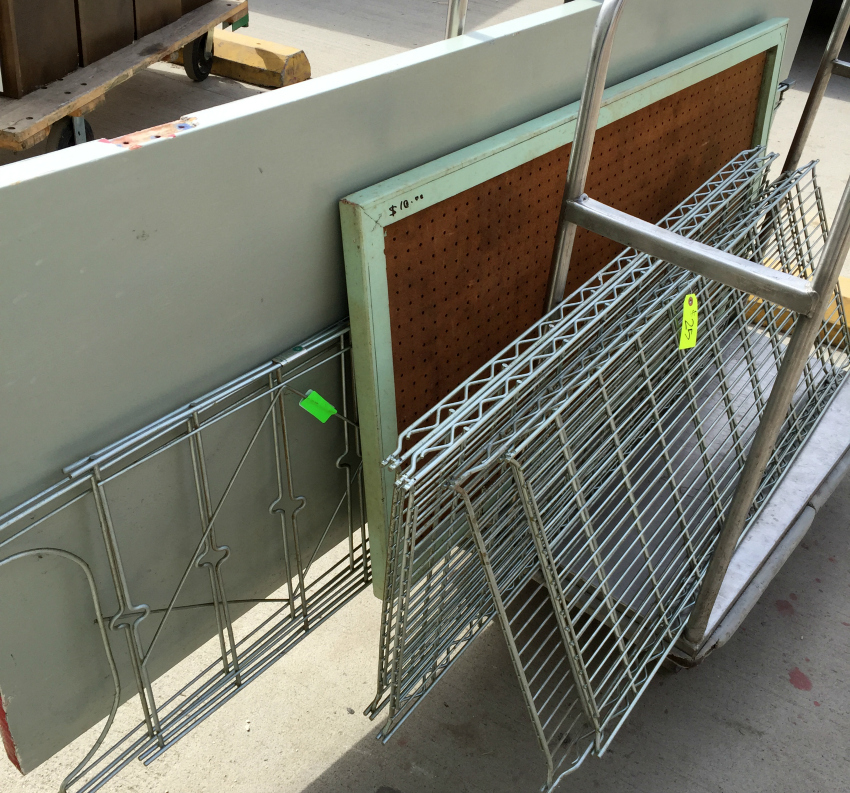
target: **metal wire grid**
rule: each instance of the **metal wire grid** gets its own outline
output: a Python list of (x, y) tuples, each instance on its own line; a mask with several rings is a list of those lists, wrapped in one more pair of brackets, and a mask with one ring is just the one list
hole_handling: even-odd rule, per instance
[[(793, 325), (787, 311), (783, 323), (772, 306), (753, 316), (748, 296), (692, 276), (668, 265), (669, 280), (654, 311), (643, 310), (658, 293), (633, 295), (639, 307), (631, 333), (623, 326), (610, 352), (585, 365), (583, 375), (546, 390), (546, 406), (513, 436), (516, 446), (496, 465), (509, 470), (530, 526), (584, 707), (596, 727), (596, 752), (602, 753), (683, 628), (720, 530), (720, 526)], [(766, 198), (773, 206), (760, 223), (749, 223), (750, 246), (766, 260), (777, 254), (792, 274), (810, 276), (824, 239), (823, 213), (810, 168), (774, 184)], [(759, 495), (763, 502), (847, 374), (850, 345), (842, 315), (838, 326), (826, 321), (797, 390)], [(705, 310), (703, 321), (708, 338), (694, 355), (677, 351), (678, 311), (665, 310), (663, 303), (696, 291)], [(499, 539), (513, 528), (487, 504), (481, 508), (495, 519), (488, 530)], [(462, 485), (471, 524), (477, 514)], [(492, 499), (486, 488), (478, 488), (479, 499)], [(740, 226), (730, 237), (742, 241)], [(842, 311), (838, 294), (832, 311)], [(480, 517), (472, 530), (482, 534)], [(785, 243), (796, 238), (793, 252)]]
[[(527, 706), (547, 762), (547, 785), (553, 785), (557, 774), (577, 766), (593, 746), (594, 727), (598, 728), (599, 718), (585, 707), (579, 688), (591, 682), (582, 679), (580, 659), (569, 656), (561, 639), (566, 635), (556, 616), (547, 610), (545, 594), (530, 588), (527, 581), (539, 566), (535, 537), (528, 534), (529, 521), (516, 487), (511, 487), (511, 475), (499, 477), (499, 471), (479, 467), (478, 476), (457, 489), (463, 499), (472, 532), (526, 700)], [(607, 332), (598, 323), (585, 341), (600, 354), (605, 355)], [(588, 367), (587, 356), (579, 353), (577, 361), (564, 358), (569, 373), (581, 380)], [(539, 408), (539, 391), (530, 391), (533, 418)], [(512, 404), (510, 412), (513, 423), (523, 416), (521, 410)], [(471, 502), (469, 492), (483, 504), (477, 515)], [(541, 631), (540, 615), (548, 620), (548, 632)], [(491, 426), (499, 423), (492, 411), (487, 418)], [(618, 308), (627, 310), (626, 296), (622, 296)], [(634, 685), (642, 685), (650, 678), (644, 674)], [(640, 324), (643, 320), (639, 311), (632, 320)]]
[[(390, 715), (381, 735), (386, 739), (494, 614), (494, 604), (460, 505), (442, 484), (468, 464), (467, 435), (493, 407), (506, 399), (517, 385), (529, 380), (540, 367), (546, 367), (560, 342), (588, 334), (615, 310), (622, 295), (656, 269), (650, 258), (627, 251), (402, 434), (396, 455), (387, 462), (396, 472), (387, 578), (381, 633), (378, 692), (368, 711), (373, 717), (388, 703)], [(771, 159), (760, 149), (742, 153), (661, 222), (678, 231), (707, 239), (711, 230), (751, 200), (753, 191), (758, 189)], [(528, 570), (518, 577), (517, 589), (521, 590), (530, 574)], [(504, 436), (511, 435), (510, 421), (499, 426)], [(553, 328), (561, 332), (554, 343), (550, 338)], [(497, 440), (500, 431), (493, 425), (492, 442)]]
[[(700, 287), (703, 294), (703, 300), (709, 299), (708, 305), (716, 304), (717, 297), (714, 293), (721, 290), (724, 307), (723, 312), (715, 308), (708, 317), (710, 340), (703, 356), (708, 355), (715, 368), (713, 377), (706, 377), (695, 365), (705, 365), (698, 361), (692, 361), (688, 364), (686, 359), (679, 355), (679, 361), (672, 367), (668, 364), (663, 374), (667, 381), (674, 382), (681, 379), (683, 371), (689, 386), (685, 391), (686, 405), (696, 417), (696, 434), (699, 453), (690, 448), (690, 461), (686, 455), (682, 464), (688, 463), (691, 472), (690, 479), (696, 478), (692, 472), (698, 468), (694, 461), (694, 455), (707, 468), (703, 473), (703, 490), (707, 486), (710, 495), (708, 513), (715, 515), (711, 525), (716, 527), (722, 514), (722, 495), (729, 495), (737, 473), (737, 467), (733, 470), (719, 466), (722, 470), (718, 473), (713, 472), (710, 461), (706, 466), (706, 461), (717, 453), (712, 448), (712, 444), (716, 444), (716, 438), (709, 437), (715, 425), (719, 426), (718, 419), (725, 416), (732, 425), (731, 436), (725, 438), (719, 445), (732, 445), (736, 451), (735, 460), (736, 466), (740, 465), (742, 459), (744, 446), (757, 421), (757, 413), (763, 405), (763, 393), (769, 392), (769, 388), (775, 373), (774, 363), (779, 360), (787, 332), (776, 334), (777, 329), (785, 322), (789, 331), (788, 313), (784, 311), (784, 319), (777, 319), (777, 310), (772, 307), (765, 307), (764, 328), (753, 327), (752, 323), (748, 326), (745, 321), (747, 314), (752, 314), (752, 308), (747, 297), (742, 295), (733, 293), (724, 287), (713, 285), (704, 286)], [(516, 620), (522, 613), (522, 606), (515, 610), (515, 614), (510, 614), (510, 609), (505, 607), (511, 605), (511, 583), (514, 583), (513, 593), (520, 591), (522, 587), (527, 586), (528, 579), (533, 573), (536, 566), (534, 556), (529, 554), (529, 550), (534, 548), (532, 543), (522, 541), (523, 530), (522, 517), (517, 515), (516, 496), (520, 495), (524, 503), (526, 516), (534, 516), (534, 504), (529, 502), (527, 483), (523, 481), (522, 464), (514, 458), (508, 468), (513, 471), (514, 484), (513, 503), (511, 499), (510, 476), (507, 482), (499, 478), (497, 473), (479, 467), (477, 484), (465, 482), (460, 491), (468, 511), (473, 531), (484, 565), (485, 573), (493, 593), (506, 636), (510, 646), (531, 714), (549, 764), (549, 782), (553, 782), (553, 772), (561, 765), (571, 759), (573, 764), (581, 760), (589, 747), (582, 751), (580, 744), (582, 739), (586, 734), (579, 715), (576, 711), (574, 696), (576, 689), (569, 691), (569, 685), (563, 687), (563, 696), (554, 700), (544, 686), (536, 692), (532, 690), (536, 680), (540, 679), (541, 669), (529, 664), (522, 659), (522, 652), (529, 649), (528, 642), (521, 648), (516, 641), (518, 625), (519, 632), (528, 631), (530, 623)], [(824, 228), (822, 207), (819, 202), (819, 196), (812, 183), (807, 198), (802, 187), (802, 181), (807, 173), (799, 172), (793, 178), (782, 181), (768, 190), (756, 210), (745, 214), (743, 220), (739, 220), (737, 228), (726, 235), (725, 242), (721, 247), (737, 251), (749, 250), (751, 257), (754, 250), (765, 260), (770, 260), (772, 255), (779, 255), (784, 261), (783, 268), (793, 272), (811, 274), (811, 261), (817, 256), (822, 240), (821, 230)], [(760, 500), (763, 501), (778, 479), (781, 469), (785, 467), (802, 442), (811, 426), (824, 407), (824, 402), (827, 401), (845, 374), (847, 365), (846, 352), (848, 348), (846, 332), (842, 324), (834, 326), (841, 328), (840, 334), (841, 338), (836, 339), (836, 331), (829, 329), (832, 325), (825, 325), (825, 331), (821, 335), (821, 342), (826, 341), (827, 345), (819, 342), (817, 353), (813, 357), (814, 363), (810, 362), (804, 382), (798, 391), (794, 409), (786, 425), (786, 430), (781, 447), (774, 457), (774, 463), (765, 479), (760, 492)], [(592, 630), (589, 626), (592, 624), (586, 614), (580, 618), (583, 622), (580, 627), (583, 635), (588, 633), (590, 645), (594, 647), (592, 657), (602, 660), (605, 671), (603, 683), (614, 674), (611, 669), (610, 659), (612, 655), (628, 656), (632, 644), (642, 642), (646, 644), (645, 637), (631, 635), (626, 636), (619, 623), (623, 621), (623, 616), (616, 617), (612, 609), (617, 597), (624, 596), (619, 592), (612, 592), (606, 574), (600, 577), (598, 569), (594, 574), (587, 573), (585, 577), (593, 581), (600, 579), (594, 590), (594, 596), (609, 608), (609, 613), (604, 617), (609, 621), (604, 623), (592, 623), (598, 626)], [(606, 405), (606, 411), (611, 409), (617, 403), (610, 397), (620, 395), (622, 404), (617, 408), (628, 416), (638, 407), (638, 414), (642, 410), (646, 411), (651, 407), (649, 425), (642, 427), (644, 432), (653, 426), (651, 422), (655, 420), (661, 434), (660, 441), (663, 446), (672, 428), (663, 428), (660, 416), (662, 412), (666, 416), (671, 415), (681, 417), (682, 405), (678, 404), (652, 404), (655, 395), (650, 391), (649, 405), (645, 404), (639, 407), (635, 405), (636, 394), (633, 388), (619, 387), (623, 378), (622, 365), (616, 372), (617, 387), (621, 390), (612, 389), (609, 394), (610, 387), (600, 387), (597, 393)], [(565, 454), (563, 433), (565, 429), (561, 428), (555, 434), (558, 448), (547, 447), (540, 459), (551, 462), (553, 459), (567, 466), (567, 474), (562, 470), (558, 472), (562, 476), (569, 474), (569, 468), (578, 464), (575, 454)], [(600, 715), (599, 709), (594, 707), (595, 703), (588, 705), (587, 696), (583, 697), (586, 712), (597, 728), (596, 750), (601, 753), (611, 738), (604, 735), (603, 730), (612, 718), (604, 713)], [(654, 669), (651, 663), (646, 663), (628, 672), (629, 689), (634, 695), (632, 703), (650, 678)], [(638, 484), (645, 482), (651, 483), (669, 474), (672, 479), (672, 466), (681, 464), (679, 460), (665, 458), (662, 448), (662, 454), (658, 459), (664, 470), (641, 471)], [(594, 680), (583, 676), (583, 667), (582, 658), (577, 653), (565, 659), (562, 646), (560, 664), (563, 669), (571, 668), (572, 676), (592, 689)], [(608, 458), (604, 456), (612, 451), (611, 449), (599, 447), (588, 465), (598, 478), (604, 471), (604, 467), (597, 467), (600, 463), (612, 458), (615, 462), (614, 471), (623, 471), (623, 464), (616, 455)], [(651, 364), (646, 358), (646, 351), (642, 348), (638, 350), (629, 348), (629, 352), (619, 356), (620, 364), (631, 361), (639, 362), (636, 371), (643, 374)], [(695, 487), (695, 481), (690, 481), (686, 475), (681, 485), (672, 484), (676, 500), (680, 502), (681, 498), (678, 494), (679, 487), (686, 488), (685, 493), (689, 501), (699, 505), (700, 495), (707, 495)], [(739, 381), (750, 381), (754, 395), (748, 405), (746, 399), (742, 400), (739, 394), (731, 394), (727, 383)], [(640, 435), (631, 434), (630, 439), (637, 444), (638, 454), (645, 458), (646, 464), (655, 459), (649, 452), (659, 450), (653, 449), (653, 445)], [(583, 486), (573, 493), (574, 506), (581, 521), (586, 519), (590, 520)], [(677, 335), (675, 326), (678, 318), (662, 310), (659, 316), (670, 315), (662, 322), (663, 330), (659, 331), (664, 339), (672, 338)], [(608, 330), (604, 329), (598, 321), (593, 325), (598, 332), (596, 347), (597, 353), (608, 349), (611, 337)], [(541, 414), (539, 400), (540, 395), (547, 395), (547, 386), (537, 383), (534, 392), (538, 398), (530, 425), (539, 424)], [(427, 499), (423, 499), (421, 489), (416, 495), (417, 520), (422, 524), (422, 517), (428, 513)], [(486, 503), (480, 508), (478, 520), (467, 493), (467, 488), (480, 495)], [(636, 302), (631, 320), (639, 328), (644, 321), (646, 306)], [(561, 635), (568, 640), (570, 631), (575, 632), (575, 626), (569, 627), (569, 612), (561, 612)], [(687, 527), (694, 516), (687, 513), (682, 503), (677, 503), (678, 523)], [(591, 558), (598, 558), (604, 549), (593, 550), (599, 538), (591, 537), (588, 541), (590, 548), (584, 547), (585, 553), (591, 553)], [(762, 359), (769, 356), (754, 354), (753, 347), (771, 348), (773, 362), (766, 365)], [(488, 539), (478, 526), (482, 523), (487, 524), (488, 520), (494, 522), (495, 531), (490, 532), (489, 540), (494, 544), (488, 545)], [(634, 504), (631, 509), (621, 516), (621, 523), (628, 524), (637, 513)], [(708, 385), (715, 375), (719, 379), (722, 396), (716, 395), (717, 387), (707, 391)], [(765, 225), (765, 218), (769, 218), (771, 227), (775, 233), (775, 239), (771, 244), (769, 236), (762, 227)], [(587, 403), (575, 402), (576, 415), (585, 415), (588, 409)], [(663, 560), (670, 556), (670, 549), (661, 544), (660, 551), (655, 547), (650, 554), (660, 552)], [(538, 532), (538, 553), (545, 553), (545, 535)], [(491, 414), (488, 418), (488, 432), (497, 435), (499, 434), (491, 428), (497, 424), (497, 418)], [(587, 360), (583, 360), (579, 368), (569, 367), (567, 371), (587, 373)], [(609, 505), (614, 501), (611, 493), (607, 492), (603, 486), (602, 491), (604, 504)], [(678, 276), (678, 280), (689, 279), (693, 290), (693, 276), (676, 271), (671, 275)], [(551, 661), (551, 656), (547, 653), (535, 657), (534, 652), (537, 648), (532, 646), (531, 660), (545, 657), (547, 662)], [(742, 416), (749, 424), (746, 430), (747, 437), (743, 438), (740, 424)], [(519, 411), (514, 405), (510, 411), (515, 429)], [(731, 328), (723, 339), (717, 328), (724, 326), (724, 322)], [(445, 458), (438, 463), (445, 469), (441, 471), (443, 484), (447, 475)], [(666, 581), (662, 576), (659, 581), (652, 581), (654, 589), (665, 585)], [(427, 592), (426, 603), (432, 596), (430, 589), (431, 580), (427, 580), (425, 588)], [(603, 625), (613, 627), (613, 635), (604, 636)], [(615, 549), (622, 550), (625, 542), (621, 537), (614, 544)], [(841, 351), (834, 351), (828, 344), (836, 341), (841, 345)], [(765, 335), (765, 328), (768, 334), (772, 333), (772, 346), (761, 337)], [(667, 652), (657, 653), (657, 659), (653, 656), (651, 661), (659, 663)], [(804, 245), (791, 246), (794, 251), (789, 250), (789, 242), (804, 240)], [(687, 550), (691, 566), (693, 566), (693, 551), (690, 543)], [(668, 568), (665, 572), (668, 577), (675, 577), (671, 566), (668, 562)], [(635, 564), (631, 560), (626, 567), (625, 574), (628, 578), (628, 572)], [(571, 363), (571, 355), (561, 355), (562, 360)], [(672, 283), (667, 285), (668, 298), (671, 288), (674, 292), (676, 286)], [(565, 713), (559, 713), (556, 721), (558, 706), (565, 707)], [(493, 444), (489, 443), (488, 451), (492, 460)], [(554, 709), (556, 713), (549, 714), (544, 711), (546, 707)], [(393, 728), (391, 711), (391, 720), (385, 732), (389, 732)], [(468, 450), (471, 442), (468, 435), (464, 443)], [(607, 417), (604, 426), (609, 427), (612, 417)], [(565, 494), (562, 489), (557, 496), (563, 501)], [(408, 631), (408, 623), (401, 625), (401, 631)], [(620, 319), (620, 328), (614, 328), (622, 332), (624, 319)], [(625, 301), (621, 298), (620, 309), (623, 313)], [(840, 311), (840, 301), (834, 304), (835, 310)], [(553, 680), (548, 674), (545, 678), (548, 685)], [(430, 525), (427, 532), (434, 532), (435, 525)], [(461, 529), (452, 526), (455, 533), (460, 534)], [(665, 363), (670, 358), (669, 354), (666, 359), (662, 356), (661, 363)], [(649, 553), (648, 545), (642, 549), (644, 554)], [(560, 729), (565, 722), (569, 722), (567, 729)], [(592, 614), (594, 618), (599, 616), (592, 610), (586, 613)], [(433, 679), (423, 681), (426, 685), (433, 683)], [(754, 343), (750, 336), (755, 333), (757, 339)], [(622, 431), (614, 431), (615, 440)], [(633, 588), (639, 584), (631, 581), (629, 585)], [(500, 575), (500, 571), (507, 571), (507, 577)], [(535, 526), (534, 522), (530, 517), (528, 525)], [(733, 341), (739, 338), (741, 342), (736, 346)], [(638, 337), (640, 343), (640, 337), (650, 331), (643, 331)], [(408, 493), (408, 499), (412, 498), (412, 488)], [(592, 439), (589, 448), (596, 448)], [(556, 425), (564, 419), (555, 418)], [(529, 599), (528, 604), (533, 609), (533, 601)], [(700, 417), (700, 410), (708, 413)], [(577, 478), (574, 473), (566, 478)], [(673, 355), (672, 360), (676, 361), (678, 355)], [(535, 631), (534, 636), (540, 636), (539, 631)], [(426, 467), (434, 469), (430, 462)], [(396, 508), (402, 502), (396, 501)], [(704, 565), (697, 569), (702, 572)], [(563, 414), (565, 410), (560, 410), (558, 414)], [(563, 518), (563, 514), (559, 514), (558, 519)], [(456, 516), (452, 514), (452, 519), (457, 520)], [(561, 391), (561, 400), (565, 392)], [(739, 421), (739, 427), (733, 426)], [(639, 528), (638, 535), (643, 536)], [(424, 477), (419, 477), (419, 484)], [(542, 702), (543, 708), (537, 706)], [(559, 750), (563, 756), (558, 757)], [(651, 285), (649, 280), (645, 286)], [(658, 534), (660, 530), (656, 530), (654, 534)], [(391, 707), (395, 704), (391, 699)], [(468, 552), (465, 559), (469, 560)], [(539, 609), (533, 613), (539, 614)], [(603, 641), (608, 641), (607, 647)], [(410, 485), (410, 478), (406, 483)], [(561, 501), (558, 508), (562, 508)], [(797, 202), (793, 201), (796, 195)], [(597, 604), (596, 611), (600, 610)], [(580, 375), (579, 382), (583, 379)], [(450, 520), (447, 525), (452, 525)], [(663, 306), (663, 300), (659, 307)], [(590, 349), (595, 347), (591, 344)], [(623, 711), (624, 715), (628, 708)], [(639, 521), (636, 525), (640, 527)], [(629, 451), (634, 454), (634, 450)], [(481, 521), (481, 517), (486, 519)], [(794, 262), (798, 263), (795, 267)]]
[[(505, 481), (498, 471), (484, 475), (490, 481), (484, 485), (486, 496), (480, 510), (475, 509), (465, 488), (457, 489), (478, 555), (532, 723), (547, 765), (547, 785), (551, 783), (559, 767), (576, 767), (593, 747), (594, 725), (586, 716), (568, 656), (565, 652), (558, 617), (546, 590), (538, 583), (540, 564), (523, 506), (509, 480)], [(498, 524), (498, 533), (489, 530)]]
[[(113, 706), (92, 749), (61, 785), (62, 792), (73, 787), (80, 793), (98, 790), (136, 757), (148, 765), (291, 649), (312, 628), (320, 624), (371, 583), (371, 572), (364, 516), (363, 488), (355, 398), (350, 366), (350, 335), (346, 321), (322, 332), (272, 360), (97, 453), (65, 469), (66, 479), (0, 517), (0, 549), (20, 546), (37, 527), (47, 528), (75, 504), (94, 502), (98, 533), (108, 558), (114, 592), (98, 593), (90, 562), (73, 553), (53, 548), (25, 548), (0, 560), (0, 568), (34, 555), (50, 555), (75, 562), (86, 576), (114, 686)], [(202, 534), (178, 584), (169, 599), (150, 641), (144, 642), (139, 629), (157, 610), (134, 602), (127, 584), (127, 566), (134, 563), (122, 556), (112, 518), (116, 505), (112, 482), (164, 455), (184, 455), (188, 446)], [(228, 599), (224, 580), (231, 548), (218, 542), (216, 530), (221, 513), (250, 454), (264, 434), (272, 438), (278, 494), (267, 510), (279, 518), (284, 551), (284, 596), (252, 600)], [(345, 423), (336, 466), (345, 483), (336, 508), (317, 544), (305, 550), (298, 524), (309, 504), (295, 489), (294, 476), (306, 458), (295, 458), (291, 440), (292, 405), (284, 397), (302, 398), (315, 376), (339, 378), (342, 400), (338, 416)], [(177, 611), (207, 614), (214, 611), (218, 638), (218, 658), (174, 693), (158, 702), (148, 664), (170, 616)], [(227, 422), (241, 417), (251, 428), (244, 448), (217, 499), (213, 499), (204, 441), (213, 426), (232, 431)], [(124, 696), (108, 635), (124, 632), (143, 721), (98, 756)], [(209, 578), (211, 602), (186, 604), (177, 601), (189, 576), (205, 567)], [(262, 603), (269, 609), (241, 637), (230, 611)], [(332, 526), (341, 513), (347, 524), (347, 540), (338, 547), (335, 559), (328, 555)], [(109, 616), (102, 611), (103, 595), (118, 598), (118, 612)]]

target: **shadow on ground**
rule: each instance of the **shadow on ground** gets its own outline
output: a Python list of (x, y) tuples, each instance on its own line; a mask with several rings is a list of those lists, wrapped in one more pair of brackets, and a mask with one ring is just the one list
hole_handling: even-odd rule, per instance
[[(251, 13), (275, 18), (283, 22), (295, 23), (382, 42), (404, 48), (411, 48), (438, 40), (444, 37), (448, 5), (447, 0), (396, 0), (392, 7), (392, 12), (388, 14), (386, 3), (379, 0), (312, 0), (308, 3), (301, 0), (251, 0)], [(500, 19), (505, 15), (509, 18), (538, 9), (523, 9), (511, 14), (515, 6), (529, 6), (528, 0), (473, 0), (468, 4), (467, 29), (484, 27)], [(557, 0), (545, 0), (541, 3), (532, 4), (542, 8), (557, 5)]]
[[(797, 549), (733, 639), (695, 670), (658, 674), (603, 759), (591, 758), (558, 786), (559, 793), (640, 791), (644, 793), (715, 791), (789, 793), (838, 790), (850, 771), (846, 737), (850, 732), (850, 692), (845, 684), (850, 646), (850, 608), (848, 604), (850, 482), (848, 478), (821, 511), (804, 543)], [(378, 727), (307, 786), (302, 793), (533, 793), (545, 779), (543, 759), (530, 726), (499, 628), (493, 624), (458, 662), (385, 747), (375, 739)]]

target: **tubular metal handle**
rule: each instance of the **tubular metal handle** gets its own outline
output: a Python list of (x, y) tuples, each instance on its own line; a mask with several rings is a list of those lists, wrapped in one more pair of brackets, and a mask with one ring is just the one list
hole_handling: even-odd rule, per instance
[(811, 313), (819, 296), (808, 281), (717, 249), (639, 219), (583, 195), (567, 203), (567, 218), (570, 222), (650, 255), (739, 290), (754, 294), (805, 316)]
[(446, 29), (446, 39), (458, 36), (463, 35), (465, 28), (468, 0), (449, 0)]
[(550, 310), (563, 299), (577, 225), (567, 219), (568, 203), (582, 195), (584, 191), (616, 29), (626, 0), (604, 0), (593, 30), (589, 60), (580, 103), (576, 129), (572, 145), (565, 188), (562, 203), (546, 298), (546, 311)]
[(799, 164), (817, 112), (832, 74), (836, 72), (839, 76), (850, 77), (850, 65), (837, 59), (850, 26), (850, 0), (843, 0), (838, 16), (820, 63), (818, 71), (799, 123), (783, 168), (785, 172), (795, 170)]
[[(616, 28), (626, 0), (604, 0), (595, 25), (561, 208), (547, 294), (547, 312), (563, 299), (577, 224), (683, 268), (791, 308), (799, 314), (794, 331), (755, 434), (708, 569), (686, 629), (685, 640), (695, 647), (703, 638), (710, 614), (733, 554), (745, 526), (747, 515), (774, 447), (850, 245), (850, 181), (846, 187), (834, 224), (812, 282), (792, 277), (762, 265), (725, 254), (707, 246), (696, 246), (689, 240), (587, 198), (584, 191)], [(798, 133), (800, 151), (816, 109), (850, 23), (850, 0), (845, 0), (822, 62), (814, 94), (806, 108), (809, 114)], [(797, 165), (790, 154), (789, 163)]]
[[(588, 227), (578, 219), (588, 217), (587, 206), (581, 207), (616, 29), (626, 0), (604, 0), (594, 27), (589, 60), (580, 103), (575, 135), (572, 146), (547, 290), (546, 307), (549, 312), (563, 299), (577, 226)], [(719, 252), (712, 253), (710, 248), (702, 246), (702, 255), (696, 258), (692, 255), (693, 243), (682, 238), (677, 245), (669, 245), (670, 232), (647, 226), (646, 222), (593, 201), (596, 211), (593, 215), (593, 231), (611, 239), (624, 242), (647, 254), (659, 255), (653, 252), (663, 246), (672, 253), (665, 259), (675, 265), (764, 298), (801, 313), (808, 314), (815, 301), (811, 285), (804, 279), (792, 279), (776, 270)], [(752, 278), (754, 268), (763, 271)]]

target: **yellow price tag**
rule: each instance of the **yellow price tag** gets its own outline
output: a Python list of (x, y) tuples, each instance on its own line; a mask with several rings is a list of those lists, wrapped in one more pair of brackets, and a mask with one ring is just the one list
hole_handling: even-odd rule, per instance
[(698, 320), (698, 303), (696, 294), (688, 294), (684, 300), (682, 325), (679, 344), (679, 349), (688, 349), (692, 348), (696, 345)]

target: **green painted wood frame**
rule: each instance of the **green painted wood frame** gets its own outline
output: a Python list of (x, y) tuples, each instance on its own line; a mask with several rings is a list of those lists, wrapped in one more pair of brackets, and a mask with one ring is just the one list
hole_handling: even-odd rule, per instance
[[(573, 141), (579, 102), (575, 102), (555, 111), (355, 193), (341, 200), (340, 209), (358, 402), (374, 586), (375, 595), (383, 596), (392, 477), (380, 463), (397, 448), (398, 438), (388, 291), (384, 243), (385, 227)], [(773, 115), (788, 19), (772, 19), (605, 90), (598, 127), (607, 125), (763, 52), (767, 54), (753, 145), (766, 145)]]

